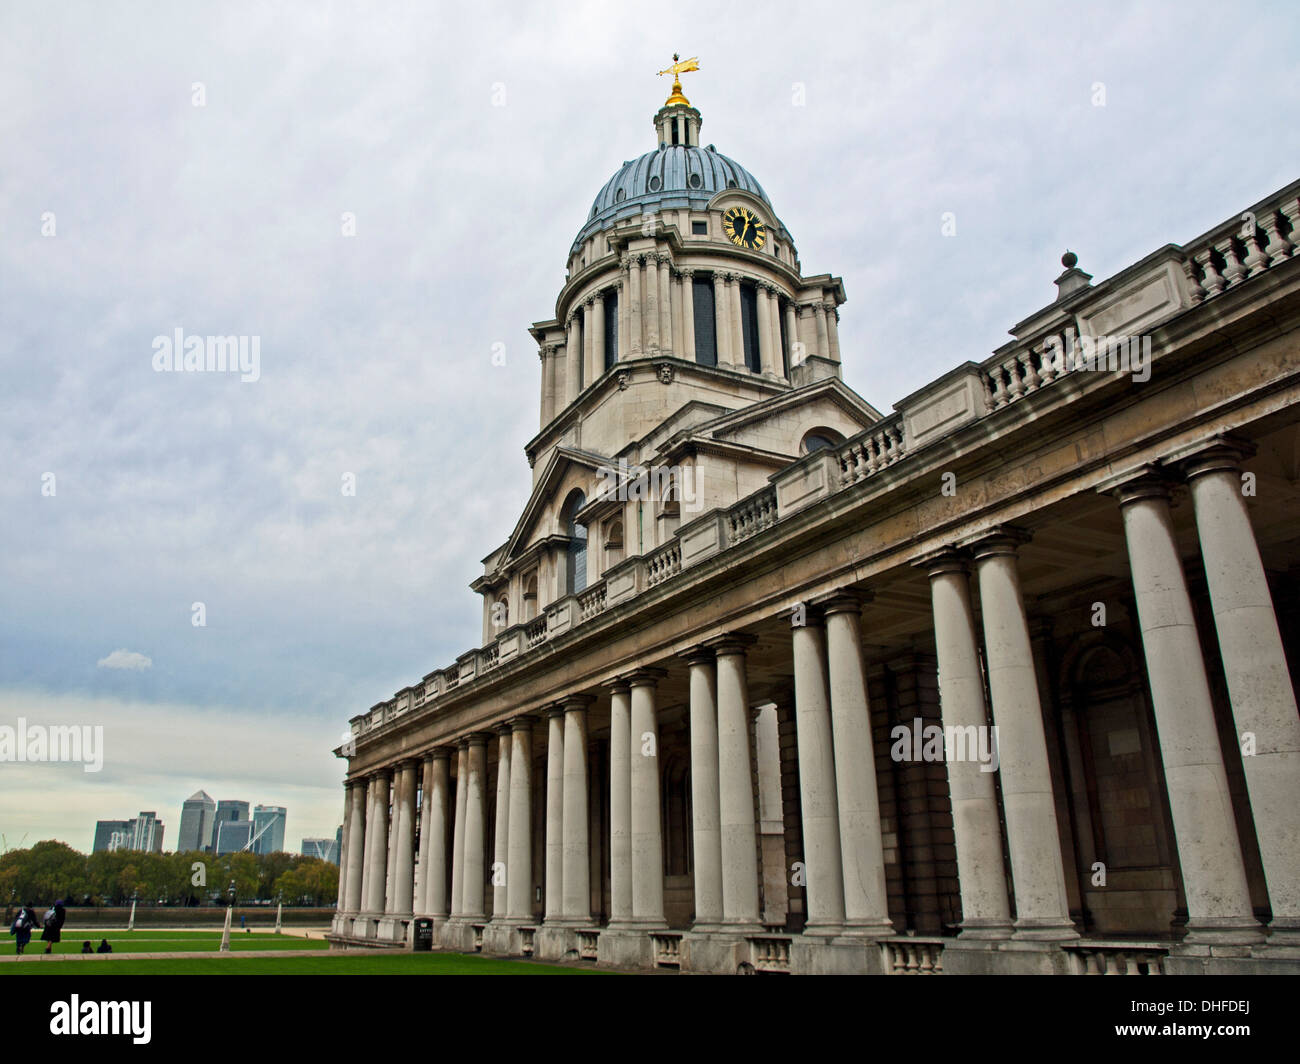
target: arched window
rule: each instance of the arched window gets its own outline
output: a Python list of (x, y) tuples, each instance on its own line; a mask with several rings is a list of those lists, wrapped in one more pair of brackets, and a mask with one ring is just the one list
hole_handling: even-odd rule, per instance
[(569, 496), (562, 511), (562, 523), (565, 533), (570, 539), (567, 555), (566, 574), (566, 592), (574, 595), (587, 587), (587, 528), (576, 520), (576, 515), (586, 503), (585, 495), (580, 491), (575, 489)]
[(833, 429), (822, 427), (811, 429), (801, 440), (800, 454), (809, 454), (817, 450), (834, 447), (845, 441), (842, 434)]
[(621, 519), (614, 519), (605, 523), (605, 567), (606, 571), (623, 560), (623, 523)]
[(503, 629), (509, 626), (509, 605), (507, 596), (503, 593), (499, 597), (494, 605), (493, 616), (493, 623), (495, 628), (499, 630)]
[(524, 582), (523, 607), (523, 621), (529, 621), (535, 619), (537, 615), (537, 573), (530, 573)]

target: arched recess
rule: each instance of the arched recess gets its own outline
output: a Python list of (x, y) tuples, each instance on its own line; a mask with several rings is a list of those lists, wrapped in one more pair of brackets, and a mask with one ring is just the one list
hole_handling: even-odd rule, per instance
[(585, 493), (575, 488), (567, 497), (561, 511), (560, 523), (563, 533), (569, 539), (565, 563), (565, 594), (576, 594), (587, 587), (587, 528), (576, 520), (576, 515), (586, 504)]
[(1110, 633), (1095, 633), (1075, 640), (1061, 660), (1060, 710), (1079, 879), (1086, 931), (1099, 934), (1168, 935), (1177, 913), (1185, 909), (1157, 735), (1147, 693), (1141, 656), (1123, 639)]
[(818, 450), (837, 446), (844, 442), (845, 437), (835, 429), (820, 426), (812, 429), (805, 433), (800, 443), (799, 451), (802, 456)]

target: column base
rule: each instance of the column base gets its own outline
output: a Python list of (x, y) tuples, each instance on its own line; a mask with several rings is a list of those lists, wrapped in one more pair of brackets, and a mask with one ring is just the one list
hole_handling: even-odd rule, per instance
[(409, 913), (399, 913), (397, 914), (386, 914), (379, 919), (374, 937), (381, 941), (396, 942), (406, 942), (411, 932), (413, 916)]
[(1260, 924), (1251, 917), (1226, 917), (1222, 918), (1203, 918), (1189, 920), (1186, 935), (1182, 941), (1182, 946), (1248, 946), (1262, 944), (1265, 940), (1264, 931)]
[(482, 947), (484, 931), (487, 925), (486, 916), (457, 916), (446, 921), (437, 931), (438, 941), (443, 948), (456, 952), (471, 953), (479, 952)]
[(853, 940), (876, 941), (897, 937), (897, 933), (891, 920), (877, 921), (846, 922), (839, 937), (846, 940)]
[(481, 938), (482, 952), (512, 956), (533, 956), (535, 952), (535, 942), (538, 929), (534, 923), (520, 919), (511, 920), (491, 921), (483, 929)]
[(369, 912), (362, 912), (355, 915), (352, 919), (351, 936), (355, 938), (370, 939), (377, 938), (377, 932), (378, 924), (385, 914)]
[(843, 922), (808, 921), (803, 928), (802, 935), (809, 938), (820, 938), (831, 939), (841, 936), (845, 930)]
[(650, 935), (650, 930), (667, 930), (662, 923), (653, 928), (635, 926), (627, 922), (617, 926), (611, 925), (601, 930), (597, 946), (597, 964), (620, 968), (633, 968), (650, 969), (655, 967), (655, 951)]
[(1009, 920), (982, 918), (977, 918), (963, 921), (959, 928), (958, 941), (995, 941), (1009, 939), (1013, 934), (1015, 929)]
[(1062, 923), (1059, 919), (1049, 920), (1039, 920), (1029, 919), (1016, 921), (1013, 939), (1020, 941), (1051, 943), (1069, 942), (1079, 940), (1081, 936), (1073, 924), (1068, 922)]
[(1268, 925), (1266, 944), (1271, 951), (1286, 950), (1288, 956), (1300, 956), (1300, 922), (1288, 919), (1281, 922), (1275, 920)]

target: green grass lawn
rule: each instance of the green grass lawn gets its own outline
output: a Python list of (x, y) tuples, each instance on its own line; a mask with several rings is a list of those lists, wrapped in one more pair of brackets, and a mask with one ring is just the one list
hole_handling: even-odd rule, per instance
[(319, 956), (272, 958), (191, 957), (170, 959), (128, 959), (78, 964), (75, 957), (63, 962), (12, 963), (0, 964), (0, 975), (255, 975), (259, 974), (318, 975), (570, 975), (601, 974), (592, 969), (565, 967), (471, 955), (444, 953), (397, 953), (359, 951), (323, 953)]
[[(86, 929), (73, 929), (70, 933), (65, 927), (62, 941), (53, 948), (55, 956), (80, 956), (83, 941), (90, 941), (93, 948), (97, 949), (102, 938), (107, 938), (115, 953), (142, 953), (184, 951), (219, 951), (221, 931), (172, 931), (145, 929), (129, 932)], [(329, 944), (321, 937), (307, 938), (275, 934), (271, 932), (242, 932), (231, 930), (231, 950), (307, 949), (326, 950)], [(44, 953), (44, 944), (34, 936), (25, 953)], [(15, 947), (11, 937), (7, 943), (0, 939), (0, 955), (14, 955)]]

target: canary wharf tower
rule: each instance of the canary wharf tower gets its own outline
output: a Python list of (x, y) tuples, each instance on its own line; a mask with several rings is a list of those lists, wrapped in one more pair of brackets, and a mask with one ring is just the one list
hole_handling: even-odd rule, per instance
[(1225, 214), (1225, 221), (1183, 245), (1169, 243), (1099, 283), (1071, 255), (1000, 349), (960, 362), (883, 413), (842, 380), (838, 322), (846, 287), (834, 274), (804, 272), (793, 235), (755, 175), (702, 138), (703, 118), (679, 83), (698, 63), (674, 59), (672, 93), (652, 119), (653, 140), (601, 185), (574, 238), (553, 313), (530, 328), (540, 356), (540, 431), (525, 445), (533, 486), (505, 543), (484, 546), (480, 643), (355, 716), (337, 754), (348, 761), (336, 946), (401, 949), (423, 944), (430, 923), (436, 948), (630, 967), (730, 972), (1131, 974), (1300, 971), (1300, 729), (1293, 666), (1300, 658), (1300, 406), (1300, 181)]

